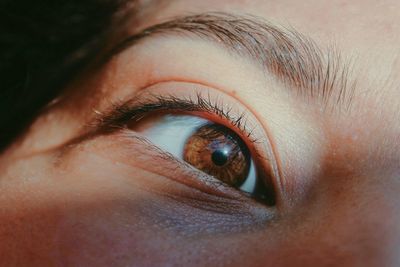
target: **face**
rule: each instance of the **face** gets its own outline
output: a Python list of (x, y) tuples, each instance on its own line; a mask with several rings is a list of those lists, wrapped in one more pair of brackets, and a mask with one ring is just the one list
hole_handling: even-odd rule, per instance
[(400, 2), (393, 0), (379, 1), (235, 1), (175, 1), (147, 3), (128, 22), (112, 53), (107, 53), (103, 64), (96, 64), (69, 83), (67, 91), (47, 107), (20, 139), (9, 147), (0, 158), (1, 193), (0, 200), (0, 261), (2, 266), (324, 266), (398, 266), (400, 243), (400, 127), (398, 73), (400, 69), (398, 50), (400, 39)]

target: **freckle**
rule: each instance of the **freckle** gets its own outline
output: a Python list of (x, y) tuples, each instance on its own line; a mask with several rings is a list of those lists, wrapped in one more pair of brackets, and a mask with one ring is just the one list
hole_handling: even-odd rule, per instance
[(232, 90), (231, 93), (232, 95), (236, 95), (237, 93), (237, 91), (236, 90)]

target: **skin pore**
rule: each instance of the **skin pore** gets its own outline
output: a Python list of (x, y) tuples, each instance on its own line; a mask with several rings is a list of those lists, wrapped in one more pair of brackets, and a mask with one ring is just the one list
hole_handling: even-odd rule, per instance
[[(152, 34), (149, 29), (136, 41), (121, 49), (104, 64), (83, 73), (69, 85), (64, 95), (47, 107), (26, 132), (0, 156), (0, 237), (0, 266), (361, 266), (398, 266), (400, 241), (399, 179), (400, 175), (400, 141), (398, 72), (400, 68), (398, 56), (400, 2), (393, 0), (380, 1), (219, 1), (176, 1), (150, 3), (137, 16), (143, 20), (127, 25), (126, 37), (172, 19), (199, 14), (212, 14), (216, 20), (230, 20), (234, 32), (236, 23), (248, 19), (267, 24), (289, 36), (309, 40), (321, 54), (323, 74), (329, 73), (332, 90), (329, 100), (301, 93), (296, 84), (282, 81), (274, 69), (246, 55), (243, 47), (228, 48), (222, 41), (183, 31)], [(277, 203), (273, 208), (264, 205), (230, 187), (213, 187), (214, 182), (163, 157), (146, 142), (141, 142), (140, 134), (120, 125), (104, 133), (100, 126), (111, 120), (113, 107), (155, 95), (163, 97), (193, 98), (200, 92), (213, 101), (221, 99), (232, 108), (233, 116), (248, 112), (248, 126), (259, 141), (254, 146), (263, 156), (263, 162), (273, 178)], [(338, 101), (345, 80), (347, 87), (344, 101)], [(302, 70), (292, 67), (294, 75)]]

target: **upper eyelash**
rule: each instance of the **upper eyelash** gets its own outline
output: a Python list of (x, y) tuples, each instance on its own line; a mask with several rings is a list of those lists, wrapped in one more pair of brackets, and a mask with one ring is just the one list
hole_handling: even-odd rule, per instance
[(253, 133), (254, 129), (249, 129), (246, 117), (246, 112), (242, 112), (237, 116), (232, 115), (232, 108), (228, 107), (221, 101), (213, 101), (209, 94), (206, 98), (197, 92), (195, 100), (191, 97), (183, 98), (172, 95), (158, 95), (152, 94), (144, 101), (139, 102), (137, 101), (120, 104), (113, 104), (114, 107), (109, 115), (97, 117), (97, 125), (101, 125), (99, 128), (106, 130), (109, 128), (125, 128), (126, 124), (133, 121), (138, 121), (150, 113), (158, 111), (171, 111), (202, 112), (210, 114), (214, 114), (223, 119), (227, 120), (232, 126), (236, 128), (253, 143), (259, 142)]

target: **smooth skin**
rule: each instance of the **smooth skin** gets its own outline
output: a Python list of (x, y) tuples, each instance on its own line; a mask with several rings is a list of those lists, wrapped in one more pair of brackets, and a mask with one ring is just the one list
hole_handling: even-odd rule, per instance
[[(233, 55), (214, 43), (196, 38), (169, 36), (150, 38), (121, 52), (95, 72), (84, 73), (69, 85), (66, 95), (53, 103), (40, 115), (26, 132), (0, 156), (0, 266), (400, 266), (400, 90), (399, 85), (400, 2), (395, 0), (306, 1), (202, 1), (178, 0), (167, 3), (161, 1), (143, 11), (142, 25), (128, 26), (131, 33), (174, 17), (216, 11), (244, 15), (255, 15), (281, 27), (293, 28), (312, 39), (324, 51), (330, 47), (337, 48), (345, 62), (351, 62), (352, 72), (349, 78), (356, 81), (351, 107), (343, 108), (333, 103), (328, 110), (322, 103), (299, 96), (274, 80), (250, 60)], [(231, 198), (213, 195), (209, 189), (198, 190), (192, 177), (181, 175), (177, 179), (166, 161), (160, 160), (155, 164), (154, 156), (144, 144), (129, 138), (120, 132), (81, 138), (96, 115), (109, 109), (112, 102), (128, 99), (140, 90), (192, 92), (194, 88), (221, 92), (236, 99), (258, 119), (259, 136), (268, 135), (281, 172), (280, 180), (277, 184), (278, 206), (272, 209), (236, 194), (235, 190), (226, 189)]]

